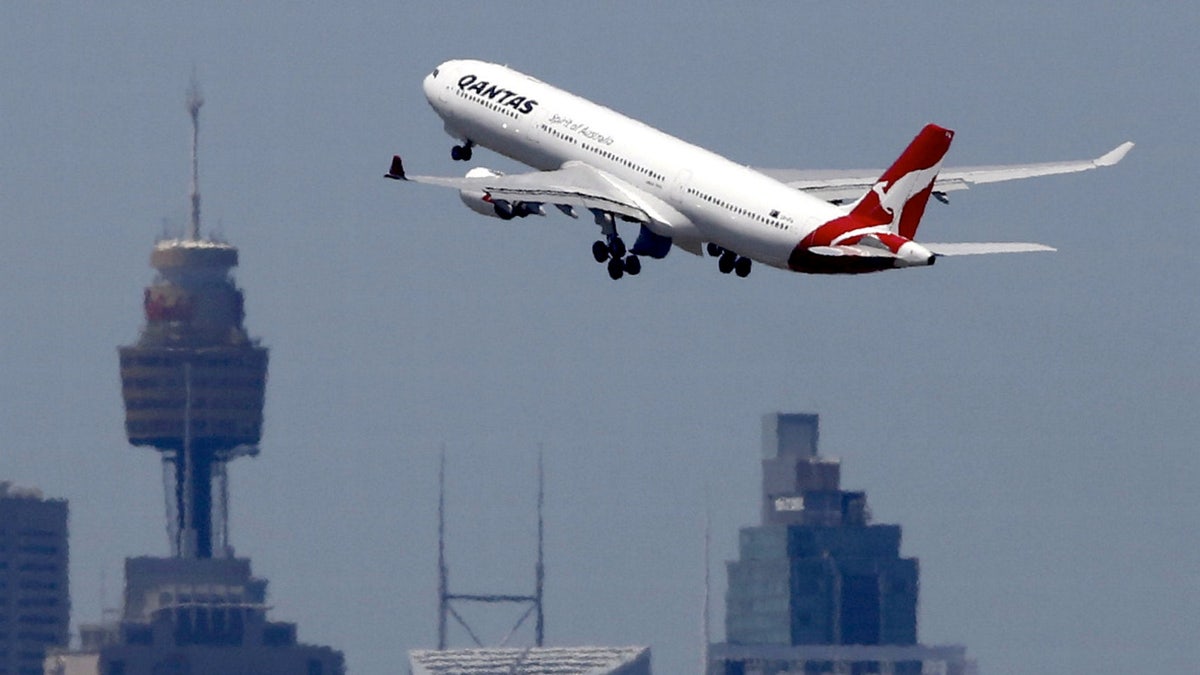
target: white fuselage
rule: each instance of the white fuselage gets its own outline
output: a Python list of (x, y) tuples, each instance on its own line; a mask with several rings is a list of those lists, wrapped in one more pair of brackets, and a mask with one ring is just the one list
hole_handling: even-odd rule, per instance
[(424, 80), (424, 93), (452, 136), (480, 145), (540, 170), (554, 170), (571, 161), (583, 162), (615, 176), (673, 207), (676, 222), (647, 224), (659, 234), (696, 249), (701, 242), (710, 242), (773, 267), (788, 269), (789, 256), (805, 236), (823, 224), (846, 214), (846, 210), (790, 187), (770, 177), (597, 104), (500, 65), (471, 60), (454, 60), (442, 64)]

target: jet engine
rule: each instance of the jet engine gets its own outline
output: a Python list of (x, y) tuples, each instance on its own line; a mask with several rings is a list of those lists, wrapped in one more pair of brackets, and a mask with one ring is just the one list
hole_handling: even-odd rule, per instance
[[(460, 190), (460, 198), (467, 207), (482, 215), (508, 220), (517, 217), (524, 217), (532, 214), (545, 215), (544, 211), (540, 203), (500, 200), (494, 200), (485, 192), (481, 190), (465, 190)], [(482, 167), (476, 167), (467, 172), (466, 178), (482, 178), (500, 176), (505, 174)]]

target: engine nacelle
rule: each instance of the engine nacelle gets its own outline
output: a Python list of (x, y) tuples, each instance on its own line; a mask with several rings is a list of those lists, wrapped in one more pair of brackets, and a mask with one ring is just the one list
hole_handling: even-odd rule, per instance
[[(482, 215), (494, 217), (502, 217), (495, 211), (495, 206), (487, 195), (481, 190), (460, 190), (460, 197), (464, 204), (472, 210)], [(467, 171), (466, 178), (478, 178), (500, 176), (504, 174), (482, 167), (477, 167)]]
[[(460, 198), (468, 208), (482, 215), (509, 220), (515, 217), (524, 217), (532, 214), (545, 215), (541, 203), (517, 202), (511, 202), (504, 200), (493, 200), (488, 194), (481, 190), (460, 190)], [(482, 178), (500, 176), (505, 174), (481, 167), (476, 167), (467, 172), (466, 178)]]

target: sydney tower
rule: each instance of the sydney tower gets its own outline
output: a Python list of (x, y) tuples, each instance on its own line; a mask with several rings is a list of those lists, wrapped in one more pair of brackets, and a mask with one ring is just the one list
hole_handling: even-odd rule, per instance
[(191, 216), (187, 236), (157, 242), (149, 259), (158, 274), (144, 294), (145, 323), (136, 344), (119, 348), (126, 431), (130, 444), (151, 447), (162, 454), (167, 491), (168, 526), (174, 557), (207, 558), (230, 556), (227, 527), (228, 496), (225, 469), (228, 461), (240, 455), (255, 454), (261, 437), (268, 353), (244, 328), (243, 294), (231, 275), (238, 262), (238, 250), (233, 245), (201, 237), (197, 162), (198, 114), (203, 101), (194, 85), (186, 101), (193, 121)]

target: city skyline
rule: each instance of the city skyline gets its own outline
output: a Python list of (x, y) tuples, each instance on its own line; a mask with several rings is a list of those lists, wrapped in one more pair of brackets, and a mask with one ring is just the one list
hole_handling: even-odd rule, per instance
[[(499, 593), (509, 581), (528, 587), (537, 448), (546, 453), (546, 644), (650, 644), (656, 672), (683, 672), (700, 664), (704, 512), (713, 514), (713, 569), (736, 557), (736, 529), (758, 519), (759, 418), (770, 410), (820, 412), (823, 451), (846, 460), (845, 486), (869, 491), (875, 516), (906, 528), (902, 554), (921, 557), (921, 639), (967, 645), (983, 672), (1016, 672), (1033, 659), (1047, 668), (1117, 674), (1137, 668), (1186, 670), (1200, 662), (1195, 505), (1185, 497), (1197, 475), (1198, 305), (1188, 275), (1199, 77), (1185, 60), (1200, 9), (1017, 5), (984, 9), (905, 5), (707, 7), (685, 17), (668, 8), (438, 5), (400, 9), (383, 3), (329, 11), (276, 5), (224, 8), (7, 5), (0, 11), (0, 226), (3, 230), (0, 477), (71, 501), (73, 622), (99, 620), (103, 594), (115, 606), (123, 557), (167, 554), (160, 463), (124, 440), (116, 348), (137, 339), (150, 248), (163, 231), (182, 232), (188, 218), (190, 123), (182, 102), (193, 71), (206, 93), (200, 169), (205, 230), (238, 246), (248, 328), (272, 351), (261, 456), (232, 465), (231, 543), (271, 584), (275, 617), (300, 624), (302, 640), (344, 650), (350, 672), (375, 674), (436, 639), (436, 457), (446, 446), (450, 558), (455, 572)], [(884, 278), (818, 279), (763, 270), (738, 283), (676, 252), (635, 279), (612, 285), (589, 258), (595, 227), (559, 216), (507, 224), (476, 216), (440, 190), (398, 190), (381, 176), (396, 151), (414, 174), (463, 170), (421, 92), (420, 81), (437, 62), (462, 55), (505, 63), (752, 166), (849, 168), (886, 165), (926, 121), (956, 129), (947, 166), (1092, 157), (1127, 139), (1138, 146), (1112, 170), (954, 193), (949, 206), (931, 204), (921, 231), (932, 239), (1045, 241), (1059, 253), (960, 261)], [(482, 150), (471, 164), (509, 171), (518, 167)], [(333, 587), (322, 580), (349, 569), (353, 577)]]

